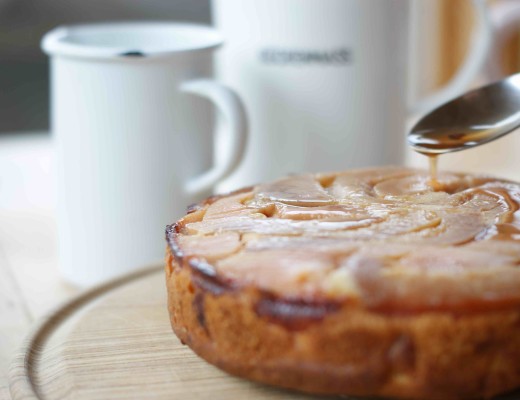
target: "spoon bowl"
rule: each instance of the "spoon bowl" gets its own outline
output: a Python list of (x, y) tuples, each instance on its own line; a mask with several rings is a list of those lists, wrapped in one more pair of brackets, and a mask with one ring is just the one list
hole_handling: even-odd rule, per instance
[(413, 127), (408, 135), (408, 143), (418, 152), (429, 155), (442, 154), (466, 149), (490, 142), (507, 134), (520, 126), (520, 73), (471, 91), (442, 105), (425, 116)]

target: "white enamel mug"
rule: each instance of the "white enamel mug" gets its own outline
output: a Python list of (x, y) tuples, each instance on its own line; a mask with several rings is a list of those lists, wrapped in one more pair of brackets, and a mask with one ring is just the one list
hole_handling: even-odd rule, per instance
[(467, 89), (485, 61), (491, 38), (491, 32), (484, 0), (473, 0), (477, 23), (466, 60), (451, 82), (439, 91), (423, 99), (414, 99), (421, 72), (415, 66), (419, 57), (427, 51), (414, 43), (426, 19), (430, 22), (436, 15), (420, 15), (425, 2), (414, 0), (212, 0), (213, 16), (216, 26), (224, 37), (226, 45), (217, 56), (217, 76), (239, 92), (249, 108), (250, 138), (244, 161), (237, 171), (217, 189), (227, 190), (290, 173), (342, 170), (347, 168), (405, 163), (405, 136), (410, 116), (421, 114)]
[[(58, 231), (61, 268), (66, 279), (78, 285), (89, 285), (118, 275), (162, 258), (164, 254), (164, 228), (184, 213), (187, 205), (212, 193), (214, 186), (237, 167), (243, 155), (246, 141), (247, 123), (243, 105), (235, 93), (211, 78), (213, 71), (213, 51), (222, 44), (220, 35), (209, 27), (190, 24), (143, 22), (80, 25), (58, 28), (44, 35), (42, 49), (51, 56), (51, 126), (56, 149)], [(214, 118), (211, 104), (204, 98), (210, 99), (228, 124), (213, 135)], [(216, 146), (227, 155), (213, 162)]]

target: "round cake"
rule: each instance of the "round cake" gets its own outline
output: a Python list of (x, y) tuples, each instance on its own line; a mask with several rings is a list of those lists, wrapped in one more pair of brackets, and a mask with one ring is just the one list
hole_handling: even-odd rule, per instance
[(485, 398), (520, 387), (520, 184), (490, 177), (455, 173), (441, 174), (434, 186), (424, 171), (391, 167), (326, 174), (292, 176), (225, 195), (213, 197), (189, 209), (186, 216), (166, 229), (168, 248), (166, 266), (169, 311), (174, 332), (202, 358), (230, 373), (261, 382), (311, 393), (393, 397), (412, 399), (458, 399)]

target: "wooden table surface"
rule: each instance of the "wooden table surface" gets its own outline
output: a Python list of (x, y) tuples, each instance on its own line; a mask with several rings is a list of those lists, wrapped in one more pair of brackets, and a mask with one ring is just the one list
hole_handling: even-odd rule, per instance
[(76, 294), (79, 290), (63, 282), (59, 275), (56, 250), (56, 233), (53, 206), (54, 185), (52, 171), (52, 158), (50, 137), (44, 133), (10, 136), (0, 136), (0, 399), (10, 399), (7, 383), (7, 371), (13, 352), (21, 343), (33, 323), (66, 299)]
[[(0, 136), (0, 400), (10, 399), (7, 381), (7, 374), (12, 355), (35, 321), (43, 317), (60, 303), (78, 293), (79, 289), (66, 284), (60, 277), (58, 267), (56, 245), (56, 232), (54, 214), (54, 182), (52, 170), (52, 146), (50, 136), (44, 133)], [(512, 168), (510, 163), (505, 160), (499, 164), (493, 164), (488, 172), (515, 179), (517, 168)], [(478, 170), (491, 166), (489, 162), (475, 161), (474, 166), (470, 161), (460, 163), (462, 158), (454, 158), (458, 169)], [(488, 153), (502, 154), (504, 160), (504, 152), (494, 144), (488, 147)], [(473, 150), (467, 154), (476, 159), (480, 157), (478, 150)], [(423, 160), (409, 159), (409, 164), (420, 165)], [(450, 163), (450, 158), (446, 157), (445, 165)], [(500, 174), (500, 170), (510, 172)], [(504, 140), (502, 146), (509, 144)]]

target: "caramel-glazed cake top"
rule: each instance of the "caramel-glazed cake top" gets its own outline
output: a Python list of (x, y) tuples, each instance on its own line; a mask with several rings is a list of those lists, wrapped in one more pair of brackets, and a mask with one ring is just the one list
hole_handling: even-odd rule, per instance
[(520, 184), (487, 177), (453, 173), (441, 174), (435, 188), (428, 184), (428, 175), (423, 171), (401, 168), (382, 168), (323, 175), (293, 176), (226, 196), (212, 198), (192, 209), (188, 215), (167, 230), (172, 253), (211, 281), (215, 291), (252, 287), (277, 297), (327, 303), (346, 302), (381, 312), (415, 312), (427, 310), (452, 310), (460, 313), (520, 306)]

